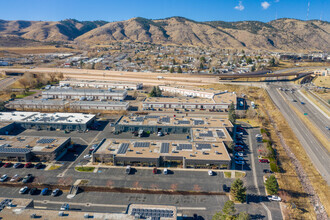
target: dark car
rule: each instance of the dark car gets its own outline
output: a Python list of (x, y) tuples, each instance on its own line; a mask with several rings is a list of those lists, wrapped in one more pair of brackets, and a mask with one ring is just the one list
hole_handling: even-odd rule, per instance
[(230, 187), (229, 187), (225, 184), (223, 184), (223, 191), (225, 192), (229, 192), (230, 191)]
[(35, 169), (39, 169), (42, 168), (43, 164), (42, 163), (38, 163), (35, 165)]
[(271, 170), (265, 169), (262, 171), (265, 173), (273, 173)]
[(32, 177), (33, 177), (32, 174), (29, 174), (25, 176), (22, 181), (23, 183), (27, 183), (31, 181)]
[(35, 195), (37, 191), (37, 188), (32, 188), (29, 193), (31, 195)]
[(153, 168), (153, 174), (157, 174), (157, 168), (155, 168), (157, 167)]

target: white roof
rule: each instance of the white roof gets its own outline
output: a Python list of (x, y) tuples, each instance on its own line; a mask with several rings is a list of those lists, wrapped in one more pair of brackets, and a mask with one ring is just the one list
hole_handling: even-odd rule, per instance
[(45, 123), (54, 123), (59, 124), (63, 123), (68, 124), (66, 123), (79, 124), (84, 124), (86, 123), (95, 117), (96, 116), (92, 114), (74, 113), (50, 113), (30, 112), (26, 112), (16, 111), (14, 112), (4, 112), (0, 113), (0, 121), (4, 121), (7, 122), (9, 121), (14, 122), (18, 122), (22, 123), (26, 122)]

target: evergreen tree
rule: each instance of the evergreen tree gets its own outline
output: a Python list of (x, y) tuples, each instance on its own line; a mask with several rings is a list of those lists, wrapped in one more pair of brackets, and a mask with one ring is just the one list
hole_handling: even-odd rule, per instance
[(246, 202), (246, 188), (245, 188), (242, 180), (240, 179), (236, 179), (231, 186), (230, 193), (234, 200), (243, 203), (245, 200)]
[(236, 118), (235, 107), (234, 103), (231, 103), (230, 107), (229, 105), (228, 118), (231, 122), (233, 125), (236, 121)]
[(272, 175), (266, 180), (265, 185), (266, 188), (268, 193), (272, 195), (276, 195), (278, 192), (279, 186), (275, 176), (273, 175)]
[(156, 97), (156, 87), (154, 86), (149, 94), (150, 97)]
[(269, 61), (268, 63), (270, 67), (275, 67), (276, 66), (275, 59), (273, 56)]
[(178, 73), (182, 73), (183, 72), (181, 67), (179, 66), (177, 71)]
[(156, 88), (156, 97), (161, 97), (162, 93), (158, 85)]
[(251, 67), (251, 71), (254, 72), (256, 69), (256, 65), (255, 64)]
[(200, 69), (204, 69), (203, 63), (200, 63)]
[(174, 72), (174, 68), (173, 65), (170, 69), (170, 73), (173, 73)]
[(246, 60), (247, 65), (248, 64), (252, 64), (252, 60), (249, 56)]
[(224, 204), (223, 210), (215, 214), (212, 218), (212, 220), (233, 220), (235, 219), (235, 215), (234, 215), (236, 211), (234, 202), (233, 202), (229, 200)]
[(203, 55), (200, 59), (201, 63), (204, 63), (202, 64), (206, 63), (206, 60), (204, 56)]

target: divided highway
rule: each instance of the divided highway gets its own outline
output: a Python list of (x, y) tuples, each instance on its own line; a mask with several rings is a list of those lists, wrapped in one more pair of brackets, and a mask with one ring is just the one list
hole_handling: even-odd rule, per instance
[[(268, 93), (276, 105), (280, 110), (291, 127), (295, 133), (298, 139), (313, 163), (325, 180), (330, 184), (330, 155), (328, 151), (314, 136), (311, 132), (309, 128), (304, 124), (296, 114), (288, 105), (286, 101), (279, 91), (279, 88), (286, 85), (281, 85), (269, 84), (266, 89)], [(309, 104), (304, 107), (300, 107), (305, 111), (309, 112), (310, 116), (316, 125), (317, 123), (320, 129), (323, 125), (322, 131), (325, 132), (324, 130), (325, 126), (324, 125), (330, 119), (325, 119), (321, 117), (321, 113), (317, 110)], [(303, 100), (300, 96), (298, 100)], [(306, 103), (309, 101), (305, 99)], [(318, 123), (318, 122), (322, 121), (322, 123)]]

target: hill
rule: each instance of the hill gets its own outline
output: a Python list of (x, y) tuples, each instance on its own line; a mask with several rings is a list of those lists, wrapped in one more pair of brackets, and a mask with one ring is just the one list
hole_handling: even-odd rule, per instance
[(192, 46), (202, 46), (219, 48), (254, 49), (263, 49), (277, 51), (330, 51), (330, 23), (316, 20), (304, 21), (293, 19), (279, 19), (266, 23), (258, 21), (250, 21), (228, 22), (218, 21), (198, 22), (181, 17), (173, 17), (154, 20), (138, 17), (127, 20), (115, 22), (95, 21), (85, 21), (83, 22), (72, 19), (56, 22), (34, 21), (8, 21), (0, 20), (0, 36), (9, 35), (18, 36), (25, 39), (31, 39), (41, 41), (70, 41), (83, 42), (89, 44), (103, 43), (108, 43), (120, 41), (131, 42), (148, 42), (158, 44), (170, 44)]

